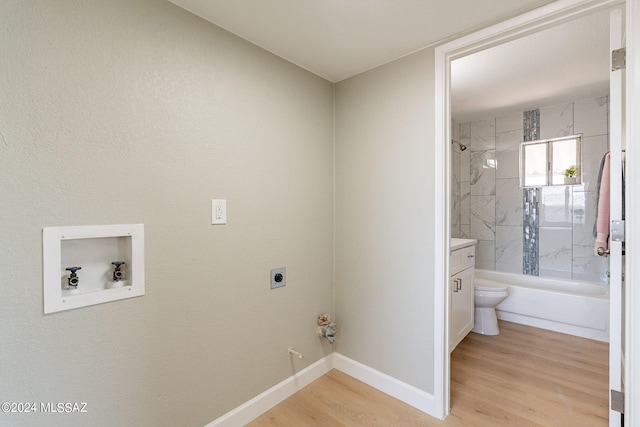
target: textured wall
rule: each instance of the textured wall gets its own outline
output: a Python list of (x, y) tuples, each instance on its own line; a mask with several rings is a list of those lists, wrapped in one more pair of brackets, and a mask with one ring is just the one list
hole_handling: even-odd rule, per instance
[(434, 182), (433, 109), (433, 49), (429, 49), (336, 84), (336, 316), (341, 327), (337, 352), (428, 392), (433, 392), (433, 228), (435, 207), (433, 203)]
[[(315, 315), (333, 310), (333, 85), (227, 33), (163, 0), (25, 1), (0, 2), (0, 92), (0, 260), (2, 297), (0, 301), (0, 397), (5, 401), (48, 402), (88, 402), (87, 414), (0, 414), (0, 425), (191, 425), (204, 425), (332, 351), (315, 336)], [(111, 224), (144, 222), (146, 237), (146, 296), (43, 316), (41, 228), (47, 226)], [(227, 198), (228, 225), (210, 226), (210, 198)], [(287, 288), (269, 290), (269, 269), (287, 266)], [(292, 344), (305, 355), (305, 360), (291, 362), (286, 351)]]

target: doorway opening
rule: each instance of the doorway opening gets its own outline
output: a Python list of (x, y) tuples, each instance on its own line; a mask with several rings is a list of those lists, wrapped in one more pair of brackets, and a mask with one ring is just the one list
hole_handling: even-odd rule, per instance
[[(451, 87), (452, 62), (482, 51), (534, 34), (608, 10), (624, 3), (609, 1), (603, 1), (569, 5), (565, 3), (550, 5), (447, 44), (436, 49), (436, 141), (460, 140), (460, 135), (453, 135), (451, 127), (453, 109)], [(436, 408), (442, 408), (442, 417), (449, 413), (449, 382), (450, 374), (448, 340), (449, 329), (448, 320), (449, 293), (446, 285), (449, 268), (448, 256), (450, 248), (449, 241), (454, 224), (450, 217), (452, 207), (451, 184), (451, 165), (452, 151), (451, 144), (437, 143), (436, 148), (436, 164), (440, 168), (436, 172), (436, 193), (441, 199), (443, 209), (435, 215), (437, 223), (442, 225), (437, 235), (436, 246), (444, 249), (437, 251), (434, 278), (436, 283), (444, 286), (436, 286), (435, 310), (436, 318), (436, 356), (434, 378), (434, 397)], [(552, 101), (547, 100), (544, 105), (553, 105)], [(520, 111), (527, 111), (524, 103)], [(517, 110), (513, 103), (508, 108)], [(540, 105), (540, 100), (532, 100)]]

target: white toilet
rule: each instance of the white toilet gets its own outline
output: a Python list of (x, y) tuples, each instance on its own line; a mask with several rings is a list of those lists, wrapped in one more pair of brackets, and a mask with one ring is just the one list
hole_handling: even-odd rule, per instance
[(485, 279), (475, 278), (474, 281), (475, 294), (474, 298), (475, 308), (475, 320), (473, 332), (485, 335), (498, 335), (499, 331), (495, 307), (506, 299), (509, 296), (508, 287), (500, 286), (494, 282)]

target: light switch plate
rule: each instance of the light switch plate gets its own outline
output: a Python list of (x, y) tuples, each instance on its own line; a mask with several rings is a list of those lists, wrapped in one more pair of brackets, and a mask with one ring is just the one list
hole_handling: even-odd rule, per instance
[(212, 199), (212, 224), (227, 224), (227, 218), (226, 199)]

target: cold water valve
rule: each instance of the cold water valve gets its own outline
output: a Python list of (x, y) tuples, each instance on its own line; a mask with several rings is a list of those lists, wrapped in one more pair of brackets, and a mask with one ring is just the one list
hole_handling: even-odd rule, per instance
[(120, 267), (126, 263), (123, 261), (116, 261), (111, 263), (111, 264), (115, 266), (113, 273), (113, 282), (122, 280), (123, 272)]
[(71, 273), (68, 278), (68, 285), (70, 289), (77, 289), (77, 287), (79, 283), (79, 278), (77, 274), (77, 271), (81, 269), (81, 267), (69, 267), (64, 270), (70, 271)]

